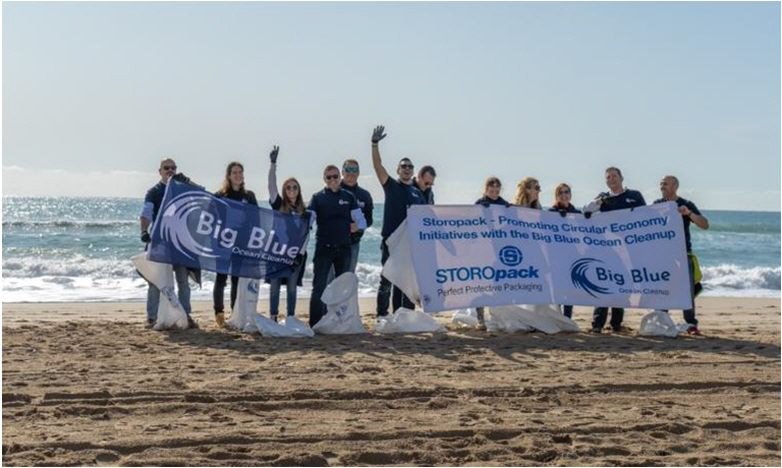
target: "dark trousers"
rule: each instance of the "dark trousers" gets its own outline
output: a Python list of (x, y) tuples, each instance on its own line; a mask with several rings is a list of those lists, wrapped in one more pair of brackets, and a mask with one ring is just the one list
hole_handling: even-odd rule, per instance
[[(227, 275), (218, 273), (216, 276), (213, 293), (214, 311), (216, 313), (224, 311), (224, 292), (227, 282)], [(231, 284), (230, 299), (231, 309), (233, 309), (237, 295), (237, 288), (239, 277), (235, 276), (231, 276)]]
[[(389, 297), (391, 298), (392, 306), (394, 311), (401, 307), (411, 309), (415, 309), (415, 304), (399, 289), (393, 286), (390, 281), (381, 275), (381, 281), (378, 289), (377, 302), (377, 313), (378, 317), (384, 316), (388, 315)], [(384, 239), (381, 242), (381, 264), (385, 264), (389, 256), (389, 252)]]
[(328, 276), (331, 268), (334, 267), (335, 277), (337, 277), (349, 269), (351, 257), (351, 250), (349, 244), (338, 246), (322, 244), (316, 245), (313, 263), (313, 288), (310, 300), (309, 325), (313, 326), (325, 315), (326, 309), (325, 305), (321, 300), (322, 294), (328, 283)]
[[(605, 325), (607, 320), (608, 311), (608, 307), (597, 307), (594, 309), (592, 326), (594, 328), (602, 329)], [(611, 310), (611, 320), (610, 322), (611, 326), (614, 330), (618, 330), (622, 324), (625, 309), (612, 307)]]
[(573, 306), (571, 305), (563, 305), (562, 308), (563, 314), (568, 318), (572, 318)]
[(688, 255), (688, 262), (689, 274), (691, 289), (691, 294), (693, 298), (693, 308), (689, 309), (683, 310), (683, 317), (686, 323), (697, 327), (698, 322), (695, 316), (694, 299), (696, 292), (700, 292), (700, 290), (696, 290), (696, 286), (694, 283), (694, 266), (691, 259)]

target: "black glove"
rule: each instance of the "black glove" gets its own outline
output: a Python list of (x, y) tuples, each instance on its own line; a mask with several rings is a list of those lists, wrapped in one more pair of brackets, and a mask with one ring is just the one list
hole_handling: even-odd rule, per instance
[(381, 140), (387, 136), (384, 132), (384, 126), (378, 126), (373, 130), (372, 140), (371, 140), (373, 144), (376, 144)]
[(590, 219), (592, 215), (592, 212), (586, 211), (583, 214), (586, 219)]
[(272, 164), (276, 164), (277, 158), (278, 158), (279, 146), (275, 145), (270, 153), (269, 157)]
[(490, 203), (487, 201), (483, 201), (480, 203), (483, 207), (488, 208), (490, 207)]
[(146, 243), (150, 243), (151, 242), (151, 238), (150, 234), (146, 231), (143, 231), (140, 237), (142, 242)]
[(565, 210), (558, 210), (562, 218), (566, 217), (567, 213), (567, 211)]

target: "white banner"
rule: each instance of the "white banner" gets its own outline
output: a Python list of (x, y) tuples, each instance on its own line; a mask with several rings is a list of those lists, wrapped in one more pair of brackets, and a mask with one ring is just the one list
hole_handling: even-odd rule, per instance
[(682, 218), (673, 201), (634, 209), (594, 214), (589, 220), (580, 214), (569, 214), (563, 218), (559, 213), (510, 206), (492, 205), (445, 206), (415, 205), (408, 209), (407, 229), (422, 305), (425, 311), (437, 311), (479, 306), (494, 306), (514, 304), (558, 304), (673, 309), (691, 308), (692, 302)]

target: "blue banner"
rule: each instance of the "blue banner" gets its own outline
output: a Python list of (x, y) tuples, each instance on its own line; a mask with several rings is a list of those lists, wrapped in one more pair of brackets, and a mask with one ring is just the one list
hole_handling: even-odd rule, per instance
[(152, 261), (195, 268), (242, 277), (255, 278), (272, 278), (287, 275), (295, 263), (297, 256), (305, 250), (309, 227), (309, 214), (300, 215), (288, 214), (212, 195), (204, 190), (172, 179), (168, 182), (165, 195), (153, 226), (148, 256)]

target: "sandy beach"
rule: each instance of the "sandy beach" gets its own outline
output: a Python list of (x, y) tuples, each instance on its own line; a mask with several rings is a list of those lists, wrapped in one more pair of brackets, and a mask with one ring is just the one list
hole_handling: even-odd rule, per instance
[[(539, 333), (495, 334), (449, 327), (448, 333), (415, 335), (318, 336), (312, 339), (268, 339), (215, 328), (207, 301), (193, 304), (201, 329), (159, 333), (144, 329), (144, 303), (88, 303), (3, 304), (3, 464), (8, 465), (527, 465), (780, 465), (780, 304), (778, 299), (702, 298), (697, 301), (704, 337), (661, 339), (624, 335), (575, 333), (550, 336)], [(578, 306), (574, 314), (582, 330), (587, 330), (591, 312)], [(360, 301), (365, 323), (374, 324), (371, 298)], [(644, 310), (627, 310), (626, 323), (636, 330)], [(300, 319), (306, 316), (305, 302), (299, 302)], [(450, 313), (438, 319), (448, 323)]]

